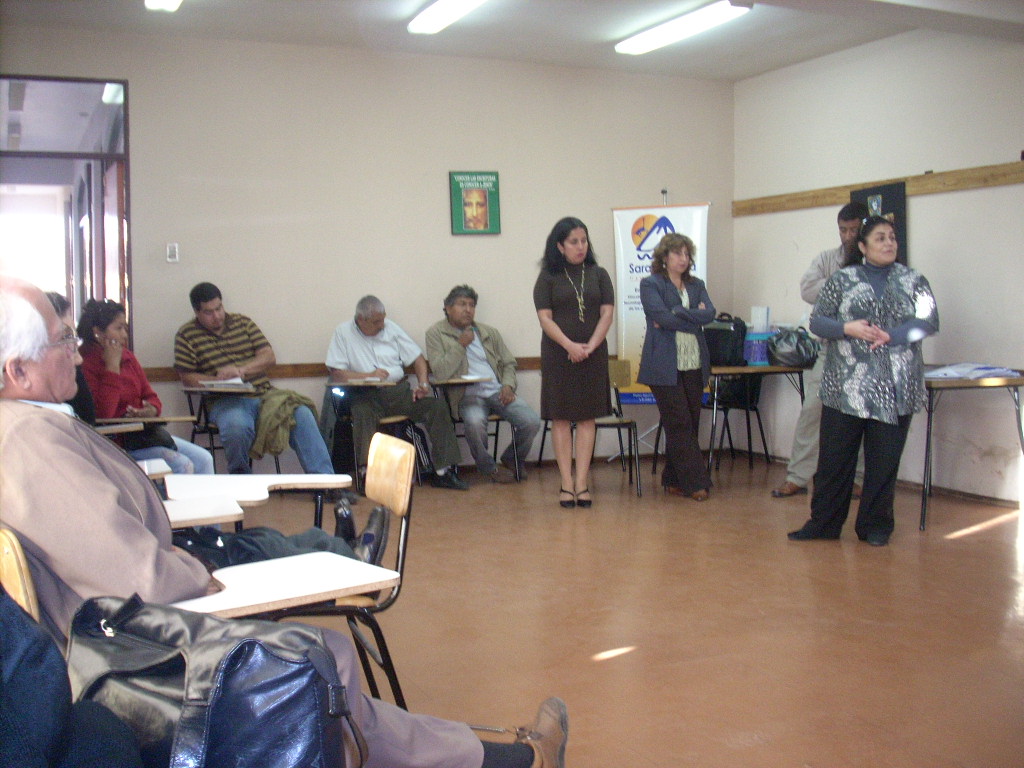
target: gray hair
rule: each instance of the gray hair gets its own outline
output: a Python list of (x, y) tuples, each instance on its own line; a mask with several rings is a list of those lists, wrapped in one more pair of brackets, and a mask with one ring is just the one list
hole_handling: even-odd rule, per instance
[[(8, 361), (14, 359), (38, 361), (43, 358), (48, 340), (48, 333), (43, 317), (35, 307), (24, 297), (9, 290), (0, 290), (0, 368), (5, 368)], [(0, 387), (2, 387), (2, 376), (0, 376)]]
[(472, 300), (475, 304), (478, 300), (478, 294), (471, 286), (464, 284), (453, 287), (443, 302), (445, 307), (449, 307), (453, 305), (458, 298), (467, 298)]
[(375, 296), (371, 295), (366, 295), (357, 302), (355, 314), (357, 318), (365, 319), (377, 314), (386, 314), (385, 308), (381, 300)]

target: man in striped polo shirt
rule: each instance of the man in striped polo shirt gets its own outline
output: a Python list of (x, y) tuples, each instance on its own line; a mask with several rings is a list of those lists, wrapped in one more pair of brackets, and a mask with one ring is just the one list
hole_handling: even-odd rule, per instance
[[(199, 387), (203, 381), (239, 379), (251, 384), (258, 394), (273, 388), (266, 372), (277, 362), (272, 347), (257, 325), (246, 315), (225, 312), (220, 290), (210, 282), (196, 284), (190, 292), (190, 300), (196, 317), (180, 327), (175, 336), (174, 365), (184, 386)], [(225, 451), (229, 473), (250, 473), (249, 450), (255, 439), (261, 401), (259, 397), (222, 395), (211, 397), (209, 411), (211, 420), (217, 425)], [(289, 443), (296, 453), (305, 473), (330, 474), (334, 472), (329, 453), (312, 411), (303, 404), (294, 410), (295, 425), (291, 431)]]

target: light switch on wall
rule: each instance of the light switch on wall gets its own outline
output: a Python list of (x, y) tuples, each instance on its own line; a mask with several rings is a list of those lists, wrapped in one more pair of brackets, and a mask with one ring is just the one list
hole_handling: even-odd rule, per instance
[(178, 263), (180, 259), (179, 254), (179, 248), (177, 243), (168, 243), (166, 250), (166, 260), (170, 263)]

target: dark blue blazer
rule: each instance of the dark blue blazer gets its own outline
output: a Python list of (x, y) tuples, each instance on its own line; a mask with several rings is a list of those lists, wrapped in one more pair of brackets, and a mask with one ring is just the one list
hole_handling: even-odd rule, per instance
[(642, 384), (670, 386), (678, 382), (675, 333), (679, 331), (696, 335), (700, 351), (702, 380), (705, 385), (710, 376), (710, 365), (709, 354), (702, 326), (712, 321), (717, 313), (703, 281), (695, 277), (685, 285), (691, 306), (705, 305), (705, 309), (694, 309), (684, 308), (678, 292), (666, 275), (662, 273), (648, 277), (640, 282), (640, 295), (647, 322), (647, 326), (637, 381)]

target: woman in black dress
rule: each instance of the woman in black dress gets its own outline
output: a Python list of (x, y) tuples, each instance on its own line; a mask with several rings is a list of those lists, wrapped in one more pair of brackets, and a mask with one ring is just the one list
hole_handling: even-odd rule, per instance
[[(552, 421), (552, 440), (561, 479), (559, 502), (562, 507), (590, 507), (593, 499), (587, 482), (596, 434), (595, 418), (610, 414), (610, 390), (606, 336), (613, 320), (614, 292), (608, 272), (597, 265), (585, 224), (577, 218), (567, 217), (558, 221), (548, 236), (541, 271), (534, 288), (534, 301), (543, 334), (541, 345), (542, 390), (541, 395), (541, 417)], [(576, 434), (576, 466), (573, 474), (573, 423)]]

